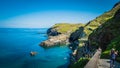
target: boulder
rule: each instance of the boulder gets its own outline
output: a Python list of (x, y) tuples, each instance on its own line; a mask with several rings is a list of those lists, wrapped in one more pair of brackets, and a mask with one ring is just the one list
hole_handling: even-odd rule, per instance
[(30, 53), (31, 56), (35, 56), (37, 53), (38, 52), (32, 51)]

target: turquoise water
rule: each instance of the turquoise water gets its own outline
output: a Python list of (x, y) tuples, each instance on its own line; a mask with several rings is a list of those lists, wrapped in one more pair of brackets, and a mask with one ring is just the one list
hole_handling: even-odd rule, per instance
[[(0, 28), (0, 68), (67, 68), (67, 67), (69, 63), (69, 53), (71, 52), (69, 48), (66, 46), (53, 47), (51, 48), (45, 49), (40, 46), (39, 47), (39, 43), (47, 39), (46, 30), (48, 30), (44, 28), (34, 29), (22, 28), (24, 29), (16, 28)], [(28, 54), (32, 51), (36, 51), (39, 53), (35, 56), (30, 56), (30, 54)]]

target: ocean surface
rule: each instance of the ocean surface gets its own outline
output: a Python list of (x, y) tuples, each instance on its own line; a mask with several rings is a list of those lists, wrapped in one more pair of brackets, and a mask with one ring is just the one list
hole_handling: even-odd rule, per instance
[[(41, 42), (47, 39), (47, 37), (46, 32), (47, 28), (0, 28), (0, 68), (67, 68), (67, 67), (69, 63), (69, 53), (72, 51), (66, 46), (60, 46), (49, 48), (46, 49), (40, 46), (39, 47), (40, 42)], [(32, 51), (36, 51), (37, 53), (37, 55), (35, 56), (30, 56), (30, 52)]]

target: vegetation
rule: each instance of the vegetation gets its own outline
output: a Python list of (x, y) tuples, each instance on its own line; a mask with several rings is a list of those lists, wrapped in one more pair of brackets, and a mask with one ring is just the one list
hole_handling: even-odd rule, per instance
[(111, 11), (106, 12), (100, 16), (99, 17), (95, 17), (97, 18), (91, 21), (87, 23), (89, 24), (86, 24), (84, 31), (88, 37), (96, 28), (97, 28), (103, 24), (114, 16), (117, 10), (120, 9), (120, 4), (118, 4), (114, 6), (115, 7), (110, 10)]
[(101, 58), (111, 58), (109, 57), (110, 55), (110, 50), (113, 48), (118, 51), (118, 55), (116, 60), (120, 62), (120, 36), (112, 40), (110, 44), (109, 44), (107, 48), (102, 54)]
[(78, 29), (80, 29), (78, 28), (85, 25), (83, 24), (75, 24), (63, 23), (58, 23), (60, 24), (55, 24), (52, 28), (56, 29), (58, 31), (56, 32), (63, 33), (71, 33)]
[[(91, 43), (96, 43), (94, 44), (99, 46), (101, 45), (99, 44), (103, 45), (103, 47), (106, 47), (104, 51), (105, 52), (102, 52), (101, 58), (110, 58), (110, 52), (112, 48), (113, 48), (118, 51), (118, 55), (116, 59), (116, 60), (120, 62), (120, 31), (119, 33), (120, 29), (120, 15), (119, 17), (120, 11), (120, 4), (117, 4), (112, 10), (107, 13), (108, 15), (106, 16), (111, 16), (111, 17), (104, 19), (106, 20), (105, 23), (104, 23), (93, 32), (92, 33), (90, 36), (90, 38), (94, 37), (94, 40), (92, 39)], [(105, 40), (105, 44), (100, 44), (102, 43), (104, 42)], [(101, 37), (103, 39), (100, 39), (100, 35)], [(113, 15), (115, 16), (112, 16)]]
[[(84, 27), (84, 32), (86, 35), (85, 34), (84, 38), (91, 37), (87, 39), (91, 40), (90, 41), (91, 45), (99, 46), (102, 45), (101, 42), (106, 42), (103, 44), (103, 48), (104, 47), (106, 48), (103, 53), (102, 52), (101, 58), (111, 58), (109, 57), (110, 55), (110, 51), (113, 47), (114, 48), (120, 53), (120, 33), (119, 30), (120, 32), (120, 18), (116, 19), (115, 18), (115, 14), (119, 11), (120, 7), (120, 3), (116, 5), (110, 10), (111, 11), (106, 12), (100, 16), (86, 24)], [(80, 58), (77, 62), (70, 66), (72, 67), (69, 68), (84, 68), (84, 67), (89, 60), (85, 58), (84, 59)], [(120, 54), (119, 55), (117, 58), (117, 61), (120, 61)], [(80, 48), (83, 43), (81, 42), (83, 41), (78, 40), (82, 43), (78, 45), (80, 45), (79, 48)], [(104, 39), (101, 39), (102, 38)]]
[[(111, 58), (109, 57), (110, 53), (110, 51), (113, 47), (114, 48), (120, 53), (120, 22), (120, 18), (116, 19), (114, 18), (116, 17), (114, 17), (117, 11), (120, 10), (120, 3), (116, 4), (110, 11), (104, 13), (100, 16), (93, 20), (87, 23), (86, 25), (82, 24), (71, 24), (65, 23), (55, 24), (52, 28), (56, 29), (59, 33), (71, 33), (77, 30), (78, 29), (80, 28), (78, 27), (84, 26), (84, 30), (85, 36), (83, 38), (87, 39), (88, 38), (91, 46), (92, 45), (98, 46), (102, 45), (101, 42), (106, 42), (103, 44), (104, 45), (102, 46), (107, 48), (103, 51), (105, 52), (102, 52), (101, 58)], [(71, 65), (70, 64), (70, 68), (84, 68), (84, 67), (89, 60), (89, 58), (80, 58), (78, 61)], [(81, 39), (79, 39), (80, 45), (79, 43), (79, 48), (81, 48), (84, 43)], [(120, 61), (120, 54), (119, 55), (117, 58), (117, 61)]]
[(80, 58), (79, 60), (69, 67), (72, 68), (84, 68), (84, 67), (90, 59), (88, 58)]

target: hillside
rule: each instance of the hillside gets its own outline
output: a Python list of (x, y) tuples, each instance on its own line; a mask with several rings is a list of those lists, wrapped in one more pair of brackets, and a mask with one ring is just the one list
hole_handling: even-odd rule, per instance
[[(103, 50), (104, 52), (102, 54), (102, 58), (109, 58), (109, 54), (111, 49), (113, 48), (119, 51), (117, 52), (120, 52), (120, 3), (118, 3), (113, 9), (115, 8), (116, 12), (112, 18), (108, 19), (105, 23), (100, 26), (95, 30), (94, 31), (92, 34), (91, 33), (89, 37), (90, 45), (93, 45), (99, 47), (100, 46)], [(119, 57), (120, 57), (120, 55), (117, 59), (118, 60), (120, 61)]]
[[(90, 46), (91, 48), (92, 46), (91, 50), (100, 47), (103, 49), (103, 54), (102, 52), (101, 58), (109, 58), (109, 54), (111, 49), (114, 48), (119, 51), (120, 54), (120, 2), (118, 2), (118, 3), (114, 5), (114, 6), (110, 11), (106, 12), (95, 19), (87, 23), (84, 27), (84, 28), (83, 32), (80, 32), (81, 31), (80, 29), (76, 30), (73, 34), (75, 35), (79, 34), (84, 32), (86, 35), (79, 39), (85, 38), (87, 38), (89, 39), (85, 41), (87, 41), (90, 43), (83, 42), (86, 44)], [(79, 57), (79, 58), (76, 63), (72, 64), (70, 68), (81, 68), (79, 67), (83, 68), (86, 63), (86, 58), (87, 60), (86, 56), (84, 61), (84, 59), (80, 61), (81, 57), (85, 57), (83, 56)], [(76, 50), (79, 52), (76, 52), (82, 54), (79, 50), (83, 47), (78, 46), (80, 47)], [(78, 40), (78, 38), (76, 36), (72, 36), (72, 39), (76, 37), (76, 40)], [(118, 56), (117, 60), (120, 61), (120, 56)], [(76, 57), (74, 57), (74, 58), (78, 57), (76, 53)], [(82, 63), (84, 65), (81, 65), (81, 61)], [(73, 46), (75, 46), (74, 44)], [(79, 30), (79, 33), (78, 32)], [(83, 46), (84, 48), (84, 45)]]
[[(49, 37), (49, 39), (47, 40), (49, 44), (46, 46), (51, 46), (59, 44), (57, 43), (61, 44), (63, 42), (61, 41), (62, 42), (58, 42), (61, 40), (59, 40), (62, 34), (63, 35), (67, 35), (64, 37), (66, 37), (63, 41), (65, 41), (69, 39), (70, 44), (69, 45), (69, 46), (73, 52), (71, 55), (72, 58), (70, 58), (72, 64), (70, 64), (70, 68), (78, 68), (78, 66), (81, 67), (81, 66), (84, 67), (84, 66), (88, 61), (92, 56), (88, 58), (89, 57), (86, 57), (86, 55), (89, 56), (90, 54), (89, 54), (85, 52), (89, 52), (87, 50), (91, 51), (91, 53), (91, 56), (93, 52), (94, 53), (96, 48), (101, 47), (103, 51), (102, 56), (100, 57), (105, 58), (109, 58), (109, 53), (112, 47), (113, 48), (114, 48), (120, 52), (120, 46), (119, 48), (120, 42), (120, 2), (116, 3), (118, 4), (115, 4), (113, 8), (109, 11), (104, 13), (98, 17), (97, 17), (93, 20), (87, 23), (86, 25), (82, 24), (74, 24), (62, 23), (56, 24), (52, 27), (48, 29), (47, 33)], [(49, 45), (51, 40), (55, 39), (55, 43), (57, 39), (59, 41), (56, 43), (51, 44), (53, 45)], [(80, 42), (84, 43), (81, 45), (83, 46), (79, 46)], [(119, 59), (120, 55), (117, 59), (120, 61)], [(82, 57), (84, 57), (83, 61), (82, 59), (81, 61)], [(82, 55), (79, 54), (83, 54), (84, 55)], [(79, 56), (77, 55), (81, 55), (80, 56)], [(81, 50), (82, 48), (82, 52)], [(85, 64), (83, 65), (81, 64)], [(86, 39), (87, 38), (89, 39)]]
[(118, 50), (119, 52), (120, 50), (119, 45), (120, 45), (119, 41), (120, 43), (120, 31), (119, 33), (120, 29), (120, 8), (116, 13), (113, 18), (112, 18), (105, 22), (107, 23), (104, 24), (93, 32), (89, 37), (90, 42), (91, 40), (91, 45), (101, 46), (103, 49), (104, 50), (114, 48)]
[(54, 36), (60, 34), (69, 34), (75, 31), (75, 30), (80, 29), (78, 28), (85, 25), (83, 24), (75, 24), (63, 23), (59, 23), (52, 26), (52, 27), (48, 29), (47, 34), (50, 35)]
[(120, 2), (118, 2), (118, 3), (114, 5), (114, 6), (110, 11), (106, 12), (101, 15), (97, 17), (93, 20), (89, 22), (85, 25), (84, 31), (86, 34), (86, 36), (89, 36), (93, 31), (94, 30), (100, 26), (101, 25), (105, 23), (106, 23), (106, 21), (112, 18), (115, 14), (118, 9), (120, 9)]
[[(113, 9), (115, 8), (116, 10), (114, 10), (115, 12), (116, 11), (116, 12), (113, 17), (104, 22), (104, 23), (95, 30), (91, 33), (93, 34), (90, 34), (89, 39), (91, 41), (91, 45), (101, 45), (102, 48), (105, 49), (108, 47), (103, 45), (108, 45), (106, 44), (110, 43), (110, 41), (116, 37), (118, 37), (120, 33), (119, 34), (119, 30), (120, 26), (119, 28), (120, 24), (120, 19), (119, 21), (120, 18), (119, 17), (120, 13), (119, 15), (120, 9), (120, 3), (116, 5), (116, 8), (115, 5)], [(105, 40), (102, 38), (107, 38)], [(113, 11), (113, 10), (110, 10), (112, 11)]]
[(40, 46), (46, 47), (50, 47), (58, 45), (68, 44), (69, 42), (68, 41), (69, 37), (71, 34), (73, 32), (78, 29), (80, 29), (78, 28), (85, 25), (81, 24), (74, 24), (62, 23), (58, 23), (60, 24), (56, 24), (47, 30), (48, 39), (40, 43)]

